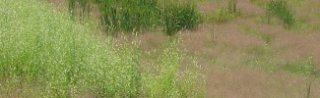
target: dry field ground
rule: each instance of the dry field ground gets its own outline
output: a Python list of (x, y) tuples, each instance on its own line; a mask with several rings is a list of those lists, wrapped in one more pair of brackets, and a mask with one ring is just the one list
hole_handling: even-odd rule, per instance
[[(182, 41), (180, 46), (187, 51), (188, 54), (196, 56), (205, 70), (207, 86), (207, 97), (210, 98), (306, 98), (309, 83), (313, 78), (300, 72), (291, 71), (288, 67), (301, 68), (295, 66), (314, 65), (319, 71), (320, 69), (320, 7), (320, 0), (288, 0), (294, 11), (297, 18), (302, 21), (296, 29), (289, 30), (285, 28), (279, 23), (274, 23), (268, 24), (264, 22), (262, 18), (265, 13), (264, 7), (253, 3), (249, 0), (237, 0), (237, 5), (241, 13), (240, 16), (225, 22), (220, 23), (205, 21), (197, 30), (189, 31), (181, 31), (178, 35)], [(155, 51), (163, 45), (170, 38), (162, 33), (153, 33), (143, 33), (132, 38), (140, 41), (144, 52), (149, 53)], [(197, 4), (203, 14), (212, 13), (223, 5), (224, 0), (207, 0)], [(312, 83), (310, 92), (311, 98), (320, 98), (320, 78), (316, 78)], [(61, 4), (65, 0), (48, 0), (56, 4)]]

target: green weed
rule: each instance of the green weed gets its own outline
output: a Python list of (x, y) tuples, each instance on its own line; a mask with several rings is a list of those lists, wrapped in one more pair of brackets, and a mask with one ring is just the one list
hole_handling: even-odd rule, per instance
[(162, 13), (163, 17), (165, 31), (167, 35), (171, 36), (183, 29), (193, 29), (197, 27), (201, 20), (201, 16), (198, 11), (199, 10), (195, 9), (194, 5), (188, 4), (172, 4), (171, 6), (167, 6)]
[(275, 16), (279, 18), (285, 25), (286, 28), (289, 28), (295, 24), (295, 18), (293, 13), (289, 8), (286, 1), (282, 0), (272, 0), (267, 3), (266, 11), (267, 9), (266, 13), (268, 18), (268, 23), (270, 23), (271, 16)]
[(154, 27), (159, 21), (160, 10), (157, 7), (157, 0), (139, 0), (135, 1), (131, 0), (105, 0), (103, 1), (99, 1), (97, 2), (100, 8), (100, 12), (102, 13), (102, 22), (106, 27), (109, 31), (121, 31), (130, 32), (137, 31), (144, 28)]
[[(183, 97), (198, 98), (203, 98), (205, 94), (203, 90), (204, 90), (205, 83), (203, 79), (203, 78), (199, 72), (202, 68), (198, 65), (196, 60), (192, 58), (185, 58), (185, 56), (181, 54), (181, 51), (177, 48), (176, 47), (177, 43), (173, 42), (167, 47), (169, 48), (164, 49), (158, 60), (159, 65), (157, 66), (157, 70), (152, 74), (147, 74), (145, 79), (146, 87), (145, 85), (146, 92), (145, 92), (147, 97), (151, 97), (152, 98), (161, 96), (162, 97), (170, 97), (179, 98)], [(181, 66), (181, 63), (184, 61), (188, 62), (188, 65), (184, 66)], [(182, 67), (186, 67), (185, 68), (184, 70), (179, 69)]]

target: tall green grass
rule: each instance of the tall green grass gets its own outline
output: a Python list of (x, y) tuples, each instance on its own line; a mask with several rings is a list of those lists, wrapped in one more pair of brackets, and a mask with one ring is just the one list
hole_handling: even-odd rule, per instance
[[(178, 71), (182, 56), (171, 56), (181, 54), (181, 52), (169, 51), (173, 46), (164, 51), (163, 55), (169, 54), (169, 56), (161, 56), (159, 59), (164, 61), (162, 63), (158, 63), (162, 70), (170, 70), (169, 73), (154, 74), (153, 72), (145, 72), (141, 70), (141, 63), (139, 45), (132, 43), (115, 44), (108, 39), (104, 41), (99, 39), (89, 32), (94, 32), (94, 26), (90, 23), (79, 24), (75, 21), (70, 20), (69, 14), (55, 11), (49, 4), (39, 0), (20, 0), (16, 1), (10, 0), (0, 0), (0, 93), (0, 97), (45, 98), (51, 97), (56, 98), (75, 98), (85, 96), (100, 98), (126, 97), (135, 98), (150, 96), (158, 92), (172, 92), (171, 96), (178, 96), (197, 97), (190, 94), (196, 94), (203, 95), (203, 88), (202, 84), (200, 74), (196, 64), (190, 64), (194, 67), (184, 71)], [(173, 85), (178, 85), (176, 89), (164, 89), (158, 90), (161, 86), (169, 87)], [(186, 76), (181, 80), (177, 74), (181, 72), (189, 72), (180, 74)], [(158, 81), (151, 81), (154, 77), (170, 77), (168, 78), (157, 78)], [(170, 80), (181, 81), (177, 84)], [(199, 91), (195, 91), (192, 89), (199, 89)], [(185, 93), (175, 93), (183, 91)], [(152, 90), (154, 93), (148, 93)], [(149, 85), (156, 84), (153, 86)]]
[(272, 0), (267, 3), (266, 11), (267, 9), (266, 13), (267, 11), (268, 22), (270, 22), (270, 18), (271, 16), (275, 16), (281, 20), (285, 25), (285, 27), (289, 28), (293, 26), (294, 25), (296, 20), (292, 11), (293, 10), (290, 10), (288, 6), (286, 1), (282, 0)]
[[(201, 98), (205, 97), (205, 92), (203, 88), (205, 88), (203, 77), (198, 71), (198, 70), (202, 68), (197, 63), (196, 59), (192, 58), (186, 58), (185, 54), (181, 53), (182, 51), (177, 48), (176, 45), (178, 44), (176, 40), (175, 42), (169, 44), (169, 46), (163, 50), (162, 54), (158, 57), (157, 62), (159, 65), (154, 66), (157, 68), (152, 74), (145, 74), (145, 81), (146, 87), (145, 85), (146, 93), (145, 91), (146, 96), (144, 97), (153, 98), (161, 97), (170, 98), (182, 98), (186, 97), (195, 98)], [(184, 62), (188, 62), (185, 66), (180, 64)], [(183, 69), (180, 68), (185, 68)]]
[[(156, 30), (161, 27), (168, 35), (172, 35), (181, 30), (186, 29), (194, 29), (200, 22), (200, 15), (195, 4), (191, 3), (191, 0), (179, 0), (175, 1), (165, 0), (96, 0), (96, 5), (99, 5), (99, 10), (101, 14), (101, 22), (102, 24), (108, 32), (113, 32), (113, 34), (120, 32), (141, 32), (147, 30)], [(78, 1), (80, 5), (85, 5), (79, 7), (85, 7), (86, 3), (86, 0), (69, 0), (69, 9), (74, 9), (76, 1)]]
[(195, 7), (195, 5), (191, 4), (186, 4), (172, 3), (174, 4), (167, 5), (164, 9), (162, 13), (164, 26), (166, 34), (171, 36), (176, 34), (179, 31), (185, 29), (193, 29), (197, 27), (197, 26), (201, 21), (201, 16), (200, 14)]
[(157, 0), (101, 0), (97, 2), (100, 8), (100, 12), (102, 13), (102, 22), (109, 31), (123, 31), (128, 32), (139, 31), (137, 30), (153, 27), (159, 22), (159, 17), (160, 13), (158, 8), (157, 7)]

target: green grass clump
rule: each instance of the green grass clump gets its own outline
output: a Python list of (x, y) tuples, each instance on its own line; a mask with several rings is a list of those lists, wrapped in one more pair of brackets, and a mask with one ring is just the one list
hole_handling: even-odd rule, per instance
[[(176, 74), (181, 71), (165, 71), (172, 73), (155, 74), (147, 71), (145, 72), (141, 70), (141, 66), (140, 51), (138, 45), (134, 43), (115, 44), (108, 39), (104, 41), (98, 38), (89, 32), (94, 32), (94, 28), (93, 23), (79, 23), (70, 19), (67, 13), (57, 11), (44, 2), (39, 0), (20, 0), (16, 1), (10, 0), (0, 0), (0, 92), (0, 98), (12, 97), (31, 98), (76, 98), (85, 95), (91, 97), (104, 98), (123, 97), (138, 98), (153, 95), (146, 92), (150, 91), (157, 91), (157, 87), (177, 85), (176, 82), (164, 82), (156, 83), (155, 87), (149, 87), (147, 82), (152, 78), (146, 77), (150, 75), (154, 77), (171, 77), (169, 78), (160, 78), (159, 81), (171, 80), (181, 80)], [(172, 93), (172, 96), (182, 96), (192, 97), (196, 91), (191, 91), (196, 87), (201, 86), (200, 82), (191, 82), (193, 84), (185, 83), (177, 89), (164, 89), (162, 90), (173, 92), (181, 92), (182, 90), (186, 93)], [(158, 58), (165, 61), (158, 64), (162, 66), (161, 70), (178, 70), (178, 57), (169, 55), (171, 56), (162, 56)], [(198, 69), (195, 67), (183, 72), (188, 72), (180, 75), (185, 75), (184, 81), (193, 81), (199, 78), (198, 74)], [(165, 51), (164, 54), (180, 54), (177, 52)], [(203, 90), (198, 92), (202, 94)], [(191, 65), (197, 66), (195, 63)], [(144, 89), (148, 86), (148, 90)]]
[(137, 31), (141, 29), (144, 29), (152, 27), (156, 25), (159, 21), (159, 10), (157, 7), (157, 0), (102, 0), (98, 0), (98, 4), (100, 8), (100, 11), (102, 15), (102, 22), (105, 26), (107, 30), (116, 31), (121, 31), (130, 32)]
[(174, 5), (171, 5), (166, 7), (162, 13), (163, 17), (165, 31), (167, 35), (171, 36), (176, 34), (179, 31), (183, 29), (193, 29), (197, 27), (200, 22), (201, 18), (201, 16), (197, 9), (193, 6), (195, 5), (187, 4), (178, 4)]
[(276, 16), (277, 17), (284, 23), (287, 28), (289, 28), (294, 25), (295, 21), (295, 18), (293, 13), (289, 8), (286, 1), (282, 0), (272, 0), (267, 3), (267, 8), (266, 6), (267, 10), (268, 22), (270, 21), (270, 17), (272, 16)]
[[(150, 30), (160, 28), (162, 27), (168, 35), (172, 35), (183, 29), (194, 29), (200, 22), (200, 15), (194, 4), (189, 2), (183, 1), (154, 0), (98, 0), (94, 3), (100, 8), (99, 11), (101, 15), (101, 22), (105, 28), (107, 32), (112, 32), (115, 34), (118, 32), (139, 32), (145, 30)], [(88, 5), (90, 5), (88, 1), (84, 0), (69, 0), (69, 8), (71, 13), (74, 14), (75, 4), (79, 4), (81, 9), (85, 12)]]
[[(170, 43), (169, 47), (165, 48), (162, 53), (159, 57), (157, 61), (159, 65), (156, 66), (156, 71), (151, 74), (147, 74), (145, 78), (146, 87), (145, 85), (146, 93), (145, 91), (146, 97), (153, 98), (161, 96), (161, 97), (178, 98), (190, 97), (191, 98), (201, 98), (205, 97), (205, 92), (203, 88), (205, 88), (203, 77), (199, 73), (200, 67), (197, 63), (195, 59), (191, 58), (185, 58), (185, 54), (184, 56), (179, 49), (180, 48), (176, 48), (177, 42), (172, 42), (174, 43)], [(180, 65), (184, 62), (188, 62), (188, 64), (183, 66)], [(181, 71), (181, 67), (185, 67), (185, 69)]]

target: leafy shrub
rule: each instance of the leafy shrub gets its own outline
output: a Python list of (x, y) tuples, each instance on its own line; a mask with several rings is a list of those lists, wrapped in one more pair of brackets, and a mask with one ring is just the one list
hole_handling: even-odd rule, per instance
[(292, 12), (288, 7), (287, 2), (283, 0), (272, 0), (268, 2), (267, 7), (267, 11), (268, 21), (270, 21), (270, 16), (274, 16), (273, 15), (279, 18), (285, 25), (285, 26), (289, 28), (290, 27), (294, 25), (295, 21), (295, 20), (294, 16)]
[(164, 23), (165, 32), (168, 33), (166, 34), (171, 36), (173, 35), (179, 31), (183, 29), (194, 29), (200, 22), (201, 17), (197, 9), (192, 5), (191, 4), (181, 5), (177, 4), (179, 5), (172, 5), (169, 7), (165, 8), (163, 12), (162, 11)]

